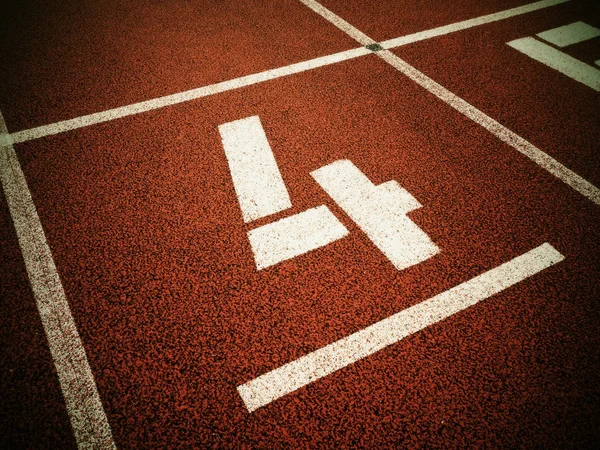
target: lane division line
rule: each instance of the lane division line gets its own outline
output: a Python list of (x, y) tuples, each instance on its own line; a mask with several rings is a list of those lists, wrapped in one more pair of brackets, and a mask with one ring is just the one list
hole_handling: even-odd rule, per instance
[(431, 325), (441, 321), (526, 279), (563, 260), (564, 256), (546, 242), (540, 246), (499, 266), (436, 296), (415, 305), (357, 332), (236, 387), (247, 409), (251, 412), (279, 398), (379, 351)]
[(14, 225), (30, 282), (57, 373), (78, 448), (83, 449), (91, 448), (116, 449), (112, 436), (111, 430), (97, 390), (96, 384), (81, 340), (69, 307), (63, 287), (29, 190), (15, 151), (7, 138), (8, 133), (4, 119), (0, 111), (0, 180)]
[[(20, 143), (114, 120), (198, 99), (212, 95), (237, 89), (345, 61), (373, 53), (364, 46), (372, 45), (376, 42), (339, 17), (338, 21), (344, 32), (351, 33), (352, 37), (360, 42), (364, 47), (361, 47), (253, 74), (157, 98), (61, 121), (16, 132), (10, 134), (13, 143)], [(567, 2), (568, 0), (543, 0), (534, 3), (436, 28), (384, 41), (381, 45), (387, 49), (396, 47), (508, 18)], [(321, 6), (328, 13), (335, 15)]]
[[(595, 186), (529, 142), (470, 104), (424, 74), (387, 49), (375, 52), (378, 56), (425, 89), (456, 110), (487, 130), (499, 139), (509, 145), (572, 188), (596, 204), (600, 206), (600, 189)], [(348, 23), (313, 0), (298, 0), (342, 30), (347, 30)], [(329, 12), (326, 16), (321, 13), (324, 9)]]

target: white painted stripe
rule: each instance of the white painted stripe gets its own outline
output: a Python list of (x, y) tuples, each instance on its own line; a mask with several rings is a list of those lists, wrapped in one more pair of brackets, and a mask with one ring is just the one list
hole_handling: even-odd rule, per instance
[(259, 116), (253, 116), (224, 124), (218, 127), (243, 216), (245, 223), (285, 210), (292, 206), (290, 198), (262, 125)]
[[(234, 79), (186, 91), (120, 107), (75, 118), (16, 132), (11, 135), (14, 143), (19, 143), (81, 128), (181, 103), (275, 79), (352, 59), (373, 53), (364, 47), (345, 51)], [(511, 17), (566, 2), (567, 0), (545, 0), (539, 2), (458, 23), (389, 40), (381, 44), (386, 48), (390, 48), (469, 28), (475, 26)], [(338, 24), (343, 31), (351, 32), (363, 45), (374, 44), (373, 40), (340, 18)]]
[(531, 37), (527, 37), (507, 42), (508, 45), (532, 58), (597, 91), (600, 91), (600, 70), (566, 54), (550, 46)]
[(49, 247), (15, 151), (11, 144), (6, 145), (8, 132), (3, 118), (0, 112), (0, 134), (4, 135), (0, 158), (0, 179), (14, 224), (33, 292), (57, 373), (78, 448), (115, 448), (111, 432), (82, 343), (73, 318)]
[[(553, 158), (484, 113), (471, 105), (400, 58), (388, 50), (375, 53), (381, 58), (424, 88), (461, 113), (486, 129), (501, 140), (508, 144), (584, 196), (600, 206), (600, 189), (589, 182), (557, 161)], [(331, 13), (332, 20), (343, 20)]]
[(569, 1), (567, 0), (544, 0), (533, 3), (491, 14), (478, 17), (420, 32), (400, 37), (387, 40), (380, 43), (383, 48), (388, 49), (424, 40), (443, 35), (502, 20), (557, 5)]
[(368, 45), (376, 43), (375, 41), (359, 30), (314, 0), (298, 0), (337, 27), (355, 40), (363, 45)]
[(303, 254), (326, 245), (344, 237), (348, 234), (347, 230), (331, 212), (326, 206), (320, 206), (260, 227), (248, 232), (248, 236), (254, 255), (257, 269), (260, 270), (286, 260)]
[(553, 158), (501, 124), (422, 73), (389, 51), (381, 51), (376, 54), (401, 72), (440, 99), (487, 130), (498, 138), (512, 147), (547, 171), (596, 204), (600, 205), (600, 189), (589, 182), (557, 161)]
[(310, 173), (317, 182), (350, 217), (392, 263), (396, 269), (401, 270), (426, 260), (439, 252), (438, 248), (429, 238), (426, 233), (407, 217), (407, 213), (420, 206), (415, 198), (396, 183), (385, 183), (377, 187), (349, 160), (339, 160)]
[(282, 67), (194, 89), (162, 97), (100, 112), (30, 129), (17, 132), (11, 134), (14, 143), (19, 143), (113, 120), (181, 103), (240, 88), (329, 65), (355, 58), (371, 53), (368, 49), (362, 47), (337, 53)]
[(600, 30), (583, 22), (577, 22), (556, 28), (543, 32), (537, 34), (538, 37), (559, 47), (564, 47), (578, 43), (600, 36)]
[(563, 260), (563, 256), (549, 244), (545, 243), (537, 248), (434, 297), (406, 309), (394, 315), (287, 364), (237, 387), (247, 409), (251, 412), (285, 395), (377, 352), (429, 326), (447, 318), (494, 295), (515, 284)]

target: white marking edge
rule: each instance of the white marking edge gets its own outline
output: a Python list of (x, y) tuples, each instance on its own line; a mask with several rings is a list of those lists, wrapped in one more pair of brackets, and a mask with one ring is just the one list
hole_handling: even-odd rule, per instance
[(82, 343), (73, 318), (49, 247), (15, 151), (6, 138), (8, 132), (3, 118), (0, 112), (0, 132), (3, 136), (0, 157), (0, 179), (13, 221), (33, 292), (57, 373), (78, 448), (116, 448), (113, 440), (112, 435)]
[(579, 60), (536, 39), (531, 37), (520, 38), (506, 43), (511, 47), (539, 62), (595, 90), (600, 92), (600, 70)]
[(539, 33), (536, 36), (558, 47), (564, 47), (578, 43), (600, 36), (600, 29), (594, 27), (583, 22), (579, 21)]
[(386, 182), (376, 187), (350, 160), (339, 160), (311, 172), (311, 175), (324, 190), (359, 227), (371, 241), (388, 259), (396, 269), (401, 270), (426, 260), (440, 251), (425, 232), (408, 217), (407, 213), (421, 206), (416, 199), (396, 182)]
[(537, 2), (490, 14), (467, 20), (404, 36), (387, 40), (379, 43), (384, 49), (388, 49), (424, 40), (443, 35), (494, 22), (553, 6), (570, 1), (568, 0), (544, 0)]
[[(596, 204), (600, 206), (600, 189), (563, 165), (541, 150), (467, 102), (427, 76), (388, 50), (375, 52), (378, 56), (431, 93), (473, 121), (486, 129), (495, 136), (521, 153)], [(323, 17), (330, 21), (339, 28), (344, 30), (343, 26), (346, 22), (327, 9), (328, 15)], [(298, 0), (302, 2), (307, 0)]]
[[(373, 53), (364, 47), (354, 49), (316, 58), (282, 67), (253, 74), (186, 91), (107, 110), (12, 133), (10, 136), (15, 144), (110, 121), (158, 109), (169, 106), (252, 85), (352, 59)], [(570, 0), (544, 0), (516, 8), (424, 31), (386, 41), (380, 44), (385, 48), (392, 48), (418, 41), (453, 32), (516, 16), (569, 1)], [(338, 18), (344, 32), (352, 32), (354, 38), (367, 45), (376, 42), (340, 18)]]
[(288, 192), (258, 115), (223, 124), (218, 127), (234, 185), (245, 223), (285, 210), (292, 206)]
[(353, 334), (236, 387), (250, 413), (285, 395), (377, 352), (433, 324), (437, 323), (563, 260), (564, 256), (547, 243), (540, 246), (476, 277), (427, 300), (406, 309)]
[(248, 236), (254, 255), (257, 269), (260, 270), (324, 246), (348, 235), (348, 231), (326, 206), (322, 205), (259, 227), (248, 232)]

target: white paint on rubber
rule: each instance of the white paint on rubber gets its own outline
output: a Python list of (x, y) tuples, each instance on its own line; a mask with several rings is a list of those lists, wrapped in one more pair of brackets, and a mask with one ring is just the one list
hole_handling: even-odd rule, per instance
[(14, 143), (18, 143), (85, 127), (182, 103), (228, 91), (295, 74), (344, 61), (372, 53), (368, 49), (362, 47), (345, 51), (270, 70), (257, 73), (182, 92), (108, 110), (26, 130), (11, 133)]
[[(19, 143), (77, 129), (134, 115), (236, 89), (291, 75), (345, 61), (373, 53), (364, 47), (354, 49), (316, 58), (282, 67), (253, 74), (161, 97), (54, 123), (16, 132), (11, 135), (14, 143)], [(381, 43), (384, 48), (392, 48), (441, 35), (463, 30), (475, 26), (512, 17), (518, 15), (566, 2), (567, 0), (545, 0), (520, 7), (468, 20), (454, 24), (393, 39)], [(364, 45), (373, 44), (373, 40), (340, 18), (337, 25), (343, 30), (351, 32), (356, 39)]]
[(346, 236), (348, 231), (326, 206), (319, 206), (249, 231), (248, 236), (254, 255), (257, 269), (260, 270), (324, 246)]
[(600, 70), (566, 54), (546, 44), (531, 37), (527, 37), (511, 41), (507, 43), (511, 47), (577, 81), (597, 91), (600, 91)]
[(596, 204), (600, 205), (600, 189), (589, 182), (557, 161), (553, 158), (501, 124), (433, 80), (389, 51), (383, 51), (376, 54), (411, 79), (440, 99), (487, 130), (501, 140), (512, 147), (544, 169)]
[(218, 127), (234, 184), (242, 212), (243, 218), (246, 223), (281, 211), (291, 207), (291, 201), (274, 156), (258, 115), (223, 124)]
[(600, 36), (600, 30), (583, 22), (579, 21), (574, 23), (563, 26), (546, 31), (537, 34), (538, 37), (558, 47), (564, 47), (578, 43)]
[(518, 283), (563, 260), (563, 256), (549, 244), (546, 243), (516, 258), (434, 297), (406, 309), (394, 315), (311, 353), (237, 387), (248, 411), (252, 412), (287, 394), (375, 353), (429, 326), (447, 318)]
[(478, 26), (506, 19), (542, 9), (567, 2), (569, 0), (544, 0), (495, 13), (474, 18), (424, 31), (401, 37), (391, 39), (381, 42), (380, 45), (385, 49), (389, 49), (439, 36), (448, 34)]
[(59, 380), (70, 420), (78, 447), (82, 449), (92, 448), (97, 449), (115, 448), (109, 424), (102, 405), (84, 348), (71, 313), (54, 261), (15, 151), (7, 138), (8, 132), (3, 118), (0, 112), (0, 133), (3, 145), (0, 150), (0, 178), (23, 256), (28, 275)]
[(311, 174), (319, 184), (365, 233), (370, 240), (375, 244), (397, 269), (401, 270), (424, 261), (439, 252), (438, 248), (429, 238), (426, 233), (407, 217), (407, 213), (421, 206), (415, 198), (395, 182), (388, 182), (376, 187), (351, 161), (340, 160), (314, 171)]

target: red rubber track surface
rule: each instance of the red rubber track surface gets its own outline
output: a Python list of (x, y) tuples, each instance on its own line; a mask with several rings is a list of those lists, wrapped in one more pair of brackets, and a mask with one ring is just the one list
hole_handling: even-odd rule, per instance
[(49, 2), (18, 3), (7, 10), (0, 33), (0, 69), (3, 74), (3, 87), (0, 102), (9, 130), (16, 131), (170, 94), (333, 53), (355, 47), (354, 41), (331, 26), (322, 26), (322, 19), (296, 0), (228, 0), (216, 2), (157, 2), (149, 0), (130, 2), (103, 0), (86, 2), (54, 0)]
[[(257, 446), (419, 444), (462, 446), (479, 442), (497, 446), (588, 442), (595, 437), (591, 423), (598, 398), (589, 395), (600, 380), (590, 359), (598, 345), (598, 230), (592, 225), (600, 219), (598, 208), (374, 57), (369, 57), (153, 113), (16, 146), (44, 226), (119, 447), (247, 444)], [(507, 261), (548, 240), (567, 257), (565, 262), (465, 312), (249, 415), (234, 387)], [(217, 129), (219, 124), (256, 114), (260, 116), (294, 203), (292, 213), (325, 203), (344, 221), (352, 235), (327, 247), (256, 273)], [(339, 158), (349, 158), (377, 184), (395, 178), (426, 206), (410, 215), (443, 251), (437, 257), (399, 273), (308, 177), (309, 172)]]
[[(506, 42), (529, 36), (576, 21), (589, 21), (575, 4), (568, 3), (508, 20), (478, 27), (396, 49), (396, 54), (456, 94), (549, 154), (596, 186), (600, 186), (600, 132), (598, 108), (600, 104), (600, 93), (509, 47)], [(592, 65), (600, 58), (600, 37), (567, 47), (563, 51)]]
[(0, 448), (75, 448), (75, 444), (57, 377), (33, 295), (30, 288), (23, 260), (4, 195), (0, 192), (0, 371)]
[[(587, 448), (600, 441), (600, 208), (373, 55), (99, 125), (15, 145), (84, 346), (118, 448)], [(163, 10), (156, 2), (134, 7), (148, 12), (134, 18), (105, 4), (54, 7), (36, 17), (48, 27), (40, 32), (51, 41), (37, 46), (30, 30), (6, 43), (4, 52), (18, 44), (42, 53), (66, 52), (63, 58), (42, 60), (39, 66), (20, 55), (3, 62), (10, 69), (7, 83), (0, 87), (0, 107), (11, 131), (203, 85), (359, 46), (298, 2), (282, 2), (284, 13), (273, 13), (269, 2), (212, 8), (201, 25), (181, 3)], [(585, 160), (598, 164), (591, 140), (598, 136), (594, 94), (510, 52), (504, 42), (562, 24), (553, 14), (505, 21), (394, 51), (444, 85), (598, 185)], [(249, 414), (235, 387), (512, 259), (547, 241), (566, 257), (564, 261), (456, 315)], [(10, 401), (2, 403), (11, 448), (74, 447), (64, 405), (5, 203), (1, 204), (3, 355), (2, 391)], [(376, 184), (396, 180), (424, 205), (409, 215), (442, 251), (423, 263), (398, 272), (308, 173), (338, 159), (349, 159)], [(258, 114), (292, 199), (292, 209), (248, 226), (243, 223), (217, 125)], [(346, 225), (351, 235), (332, 244), (257, 273), (246, 233), (252, 227), (324, 204)], [(519, 3), (457, 2), (456, 8), (430, 6), (422, 13), (419, 3), (406, 6), (406, 17), (412, 19), (400, 26), (384, 12), (395, 8), (385, 2), (360, 10), (356, 2), (323, 3), (361, 30), (380, 40), (512, 7)], [(570, 92), (559, 100), (526, 94), (525, 82), (505, 65), (519, 60), (527, 77), (540, 77), (539, 88)], [(132, 51), (126, 34), (102, 41), (103, 26), (139, 30), (144, 39), (156, 39), (151, 51)], [(23, 362), (23, 374), (17, 380), (3, 369)], [(56, 31), (75, 10), (79, 19), (71, 22), (74, 28)], [(459, 65), (460, 41), (470, 52)], [(201, 54), (207, 63), (198, 68), (192, 55)], [(72, 23), (88, 23), (85, 34)], [(189, 29), (208, 27), (200, 37)]]

